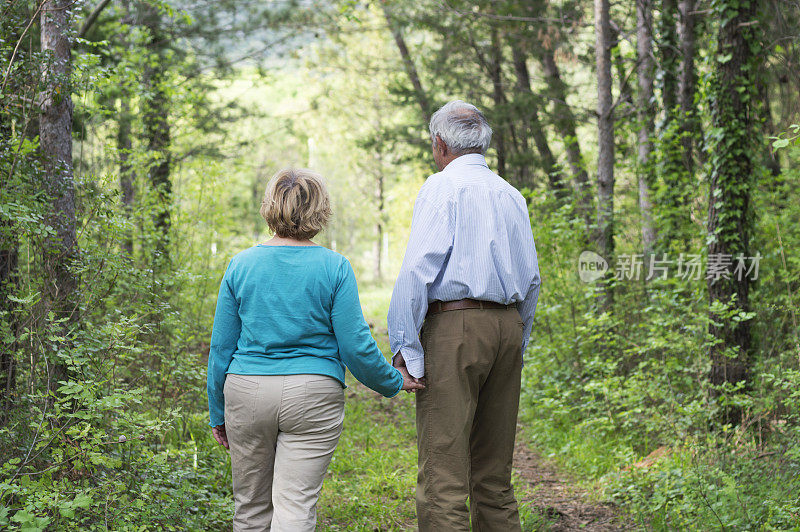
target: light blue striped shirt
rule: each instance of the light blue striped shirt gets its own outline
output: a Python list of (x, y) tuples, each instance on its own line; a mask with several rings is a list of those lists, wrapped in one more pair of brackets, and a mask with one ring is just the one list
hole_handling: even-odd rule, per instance
[(535, 246), (526, 202), (517, 190), (489, 169), (484, 157), (479, 154), (468, 154), (459, 157), (448, 164), (444, 170), (429, 177), (421, 188), (414, 206), (410, 236), (402, 267), (395, 284), (388, 314), (388, 325), (391, 351), (395, 354), (401, 351), (411, 375), (421, 378), (424, 374), (424, 356), (419, 335), (430, 301), (451, 301), (467, 298), (509, 304), (516, 302), (524, 325), (523, 353), (529, 339), (541, 283)]

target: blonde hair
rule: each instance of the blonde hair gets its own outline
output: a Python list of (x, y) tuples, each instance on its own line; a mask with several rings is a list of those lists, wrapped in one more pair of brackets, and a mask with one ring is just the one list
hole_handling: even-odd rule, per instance
[(261, 204), (260, 213), (272, 231), (279, 237), (303, 240), (312, 238), (326, 226), (332, 213), (329, 195), (323, 179), (319, 174), (307, 169), (288, 168), (279, 171), (269, 181)]

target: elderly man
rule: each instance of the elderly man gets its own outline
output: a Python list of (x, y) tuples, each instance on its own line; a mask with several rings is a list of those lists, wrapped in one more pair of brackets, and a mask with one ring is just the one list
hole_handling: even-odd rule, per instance
[(529, 339), (541, 281), (526, 202), (518, 191), (489, 169), (484, 157), (493, 133), (483, 114), (474, 106), (457, 99), (445, 105), (431, 117), (430, 128), (434, 158), (439, 172), (427, 178), (415, 202), (410, 237), (402, 267), (395, 285), (387, 319), (394, 366), (405, 366), (412, 376), (426, 379), (426, 389), (416, 394), (419, 467), (416, 502), (420, 531), (469, 530), (470, 515), (473, 531), (520, 531), (518, 508), (511, 484), (511, 470), (520, 388), (522, 356)]

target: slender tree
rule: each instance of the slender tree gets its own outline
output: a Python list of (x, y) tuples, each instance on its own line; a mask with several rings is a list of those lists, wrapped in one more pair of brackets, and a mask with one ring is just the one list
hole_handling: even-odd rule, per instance
[(154, 217), (154, 224), (157, 233), (155, 251), (158, 256), (169, 260), (168, 248), (170, 225), (170, 208), (172, 189), (170, 177), (171, 165), (171, 128), (169, 119), (170, 107), (170, 98), (166, 79), (167, 57), (169, 46), (169, 37), (163, 26), (162, 16), (156, 7), (148, 4), (140, 4), (140, 11), (141, 22), (148, 32), (147, 50), (150, 55), (144, 75), (144, 79), (147, 95), (143, 100), (143, 124), (150, 161), (148, 176), (156, 201)]
[(636, 0), (637, 25), (638, 95), (637, 101), (638, 119), (638, 155), (637, 160), (638, 176), (639, 203), (641, 222), (642, 244), (645, 256), (651, 256), (655, 244), (656, 236), (652, 213), (651, 185), (653, 168), (651, 158), (653, 147), (652, 140), (654, 124), (653, 109), (653, 86), (654, 64), (652, 52), (652, 0)]
[[(48, 0), (43, 4), (41, 16), (41, 50), (47, 54), (46, 79), (41, 96), (40, 142), (44, 171), (44, 188), (51, 203), (47, 219), (55, 234), (47, 240), (43, 253), (45, 272), (48, 278), (45, 287), (48, 301), (56, 318), (67, 324), (75, 317), (77, 280), (70, 268), (70, 264), (77, 254), (76, 217), (72, 154), (72, 118), (73, 108), (71, 96), (71, 46), (69, 38), (71, 9), (74, 3), (69, 0)], [(55, 363), (51, 381), (56, 381), (65, 376), (68, 369), (60, 363)], [(68, 332), (62, 327), (62, 334)]]
[(384, 168), (383, 153), (379, 150), (376, 154), (376, 188), (375, 193), (377, 205), (377, 221), (375, 225), (376, 235), (374, 245), (374, 279), (380, 282), (383, 278), (383, 242), (385, 231), (385, 224), (387, 216), (385, 202), (385, 194), (386, 182)]
[(530, 76), (525, 55), (517, 42), (511, 41), (510, 45), (516, 78), (517, 93), (516, 98), (519, 103), (516, 107), (516, 111), (520, 113), (525, 130), (522, 136), (525, 142), (524, 147), (528, 151), (527, 140), (529, 135), (533, 140), (541, 161), (541, 165), (547, 176), (549, 187), (560, 200), (566, 196), (566, 189), (562, 176), (562, 172), (553, 153), (547, 138), (547, 133), (540, 119), (538, 96), (532, 92)]
[[(769, 79), (769, 74), (763, 66), (758, 76), (757, 87), (757, 115), (761, 124), (764, 136), (768, 138), (775, 136), (780, 133), (775, 128), (772, 110), (772, 101), (768, 79)], [(765, 167), (768, 168), (774, 181), (781, 181), (781, 166), (779, 152), (773, 149), (771, 143), (765, 143), (763, 156), (762, 160)]]
[[(610, 28), (609, 7), (609, 0), (594, 0), (595, 27), (598, 104), (597, 112), (598, 118), (598, 167), (597, 171), (598, 193), (596, 244), (598, 251), (606, 260), (610, 260), (614, 251), (614, 128), (610, 46), (612, 37)], [(613, 294), (609, 285), (604, 285), (600, 303), (600, 310), (609, 310), (613, 302)]]
[(492, 86), (492, 105), (488, 112), (493, 125), (493, 141), (496, 150), (498, 174), (518, 185), (522, 184), (518, 176), (518, 168), (512, 173), (507, 164), (511, 151), (519, 151), (514, 149), (516, 137), (513, 124), (514, 120), (509, 114), (509, 104), (503, 79), (503, 66), (504, 58), (496, 28), (491, 27), (488, 46), (475, 37), (477, 26), (474, 31), (468, 31), (466, 39), (470, 48), (474, 53), (476, 61)]
[[(657, 159), (655, 167), (658, 180), (658, 226), (659, 248), (664, 251), (675, 250), (684, 251), (689, 244), (691, 224), (689, 204), (693, 193), (692, 165), (687, 160), (687, 142), (691, 142), (696, 123), (688, 121), (694, 117), (693, 93), (694, 89), (693, 34), (692, 18), (679, 17), (678, 0), (662, 0), (658, 26), (659, 79), (663, 114), (657, 126)], [(689, 42), (683, 44), (678, 36), (682, 30)]]
[[(130, 221), (132, 215), (134, 198), (133, 171), (129, 160), (132, 148), (131, 126), (133, 117), (128, 100), (129, 96), (125, 90), (120, 100), (120, 106), (116, 139), (118, 156), (119, 178), (123, 211)], [(130, 257), (133, 252), (133, 235), (127, 231), (120, 246)]]
[(552, 119), (556, 131), (562, 139), (575, 190), (578, 209), (586, 225), (587, 236), (591, 235), (592, 217), (592, 201), (588, 175), (577, 133), (577, 121), (571, 106), (567, 103), (568, 87), (562, 78), (552, 50), (542, 43), (538, 54), (547, 87), (547, 94), (553, 104)]
[(496, 29), (492, 27), (489, 51), (489, 58), (484, 60), (476, 43), (474, 47), (481, 63), (485, 65), (492, 83), (492, 91), (495, 115), (503, 115), (504, 120), (496, 120), (495, 133), (494, 137), (497, 154), (497, 164), (498, 172), (501, 176), (508, 177), (507, 163), (509, 149), (511, 142), (508, 136), (513, 136), (513, 125), (504, 112), (508, 102), (505, 92), (502, 73), (503, 69), (503, 55)]
[(679, 65), (680, 61), (678, 38), (678, 0), (662, 0), (659, 21), (659, 44), (661, 90), (665, 119), (669, 120), (677, 103), (677, 93)]
[[(130, 100), (132, 96), (130, 87), (123, 82), (120, 87), (116, 142), (122, 208), (126, 218), (130, 221), (133, 213), (134, 191), (134, 174), (130, 159), (133, 145), (132, 140), (132, 127), (135, 116), (131, 108)], [(124, 50), (129, 46), (128, 33), (133, 22), (128, 0), (124, 0), (120, 3), (122, 12), (120, 33), (116, 36), (120, 44), (120, 48)], [(130, 257), (133, 253), (133, 235), (128, 229), (124, 235), (121, 245), (124, 252)], [(92, 13), (94, 15), (103, 3), (102, 1)]]
[[(709, 176), (708, 245), (709, 274), (707, 283), (710, 303), (728, 305), (743, 312), (748, 312), (750, 281), (746, 273), (736, 269), (740, 259), (750, 256), (750, 237), (753, 229), (751, 196), (754, 186), (755, 160), (761, 152), (760, 142), (756, 140), (753, 109), (755, 94), (753, 79), (758, 67), (759, 40), (758, 35), (757, 0), (716, 0), (713, 4), (719, 27), (711, 80), (708, 93), (712, 134), (708, 148), (710, 172)], [(710, 347), (711, 367), (710, 379), (713, 384), (736, 383), (747, 380), (751, 337), (749, 319), (731, 319), (712, 311), (709, 333), (719, 341)]]
[[(555, 55), (555, 51), (561, 42), (560, 36), (557, 32), (540, 30), (530, 31), (531, 53), (540, 64), (546, 88), (543, 94), (552, 104), (552, 110), (547, 114), (563, 144), (567, 162), (572, 179), (577, 213), (584, 220), (587, 241), (592, 238), (592, 228), (594, 221), (592, 215), (592, 193), (587, 170), (577, 132), (577, 118), (567, 99), (571, 89), (563, 79)], [(535, 1), (523, 2), (518, 13), (533, 20), (547, 15), (549, 0)]]
[(398, 25), (389, 8), (385, 0), (381, 0), (381, 7), (388, 27), (391, 32), (396, 45), (401, 56), (404, 68), (408, 76), (413, 88), (417, 103), (419, 106), (421, 114), (426, 124), (429, 123), (432, 112), (430, 104), (426, 93), (421, 83), (419, 75), (415, 64), (411, 56), (401, 29)]
[(695, 9), (695, 0), (680, 0), (678, 8), (679, 12), (677, 35), (680, 45), (680, 64), (678, 78), (678, 102), (684, 133), (681, 138), (683, 153), (683, 166), (691, 177), (694, 173), (694, 151), (695, 139), (699, 138), (699, 122), (695, 109), (696, 76), (694, 59), (695, 53), (696, 32), (695, 25), (696, 18)]

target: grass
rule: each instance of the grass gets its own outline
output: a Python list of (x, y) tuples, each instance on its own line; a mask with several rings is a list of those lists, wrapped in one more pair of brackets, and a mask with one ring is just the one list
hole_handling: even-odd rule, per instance
[[(318, 529), (334, 531), (343, 530), (410, 530), (415, 528), (416, 440), (413, 396), (402, 392), (392, 399), (387, 399), (359, 384), (349, 374), (344, 429), (324, 484), (318, 507), (319, 518)], [(360, 294), (365, 316), (374, 327), (373, 331), (384, 354), (390, 353), (384, 324), (392, 287), (369, 287)]]
[(325, 481), (319, 504), (319, 530), (413, 530), (415, 518), (414, 501), (417, 456), (415, 442), (413, 398), (403, 393), (392, 399), (385, 399), (364, 387), (352, 385), (347, 392), (345, 427)]

